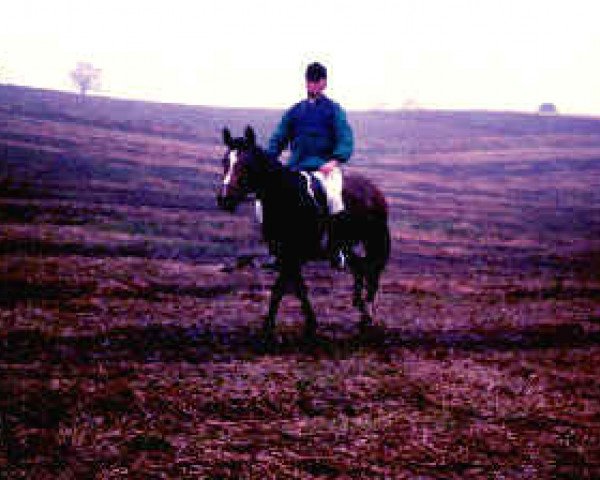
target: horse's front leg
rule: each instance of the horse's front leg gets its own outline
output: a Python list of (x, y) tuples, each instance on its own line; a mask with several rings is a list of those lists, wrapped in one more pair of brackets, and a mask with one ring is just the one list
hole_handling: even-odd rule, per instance
[(354, 280), (353, 289), (353, 306), (362, 311), (364, 304), (363, 295), (364, 283), (363, 260), (357, 256), (354, 252), (350, 251), (348, 255), (348, 264)]
[(283, 270), (280, 270), (276, 280), (272, 287), (268, 314), (263, 325), (263, 330), (266, 336), (272, 336), (275, 328), (275, 320), (280, 303), (285, 293), (285, 289), (287, 281), (286, 277), (287, 277)]
[(300, 267), (293, 273), (293, 279), (296, 295), (300, 301), (302, 310), (305, 320), (304, 336), (308, 338), (314, 338), (316, 334), (317, 323), (316, 320), (316, 316), (308, 297), (308, 290), (301, 273)]

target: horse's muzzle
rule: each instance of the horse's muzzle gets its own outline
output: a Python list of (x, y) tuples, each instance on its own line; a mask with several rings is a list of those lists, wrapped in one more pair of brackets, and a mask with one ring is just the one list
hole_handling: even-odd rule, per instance
[(234, 212), (236, 208), (236, 203), (232, 201), (228, 198), (220, 196), (218, 196), (217, 199), (217, 205), (222, 209), (229, 212)]
[(217, 195), (217, 203), (218, 207), (226, 211), (230, 212), (234, 212), (236, 208), (240, 202), (239, 196), (229, 194), (221, 190)]

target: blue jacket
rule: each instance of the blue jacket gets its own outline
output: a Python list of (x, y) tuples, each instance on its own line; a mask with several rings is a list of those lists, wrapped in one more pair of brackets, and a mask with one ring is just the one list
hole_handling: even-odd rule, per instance
[(324, 96), (320, 96), (315, 101), (303, 100), (286, 111), (268, 143), (267, 154), (276, 159), (289, 144), (291, 151), (291, 155), (288, 162), (290, 167), (300, 170), (317, 170), (325, 163), (331, 159), (335, 159), (342, 163), (347, 162), (353, 151), (353, 133), (347, 121), (345, 112), (337, 103)]

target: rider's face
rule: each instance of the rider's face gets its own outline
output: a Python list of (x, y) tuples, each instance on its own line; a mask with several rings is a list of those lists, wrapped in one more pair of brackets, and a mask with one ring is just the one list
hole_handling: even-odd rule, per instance
[(325, 89), (327, 85), (327, 80), (325, 78), (315, 81), (306, 80), (306, 84), (307, 94), (309, 98), (314, 98), (320, 95)]

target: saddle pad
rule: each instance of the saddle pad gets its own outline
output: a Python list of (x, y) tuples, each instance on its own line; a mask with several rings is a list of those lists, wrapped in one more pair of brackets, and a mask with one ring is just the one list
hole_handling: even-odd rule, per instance
[(304, 184), (305, 192), (310, 201), (320, 214), (327, 214), (328, 211), (327, 200), (325, 189), (321, 181), (313, 173), (305, 171), (300, 171), (301, 174), (305, 181)]

